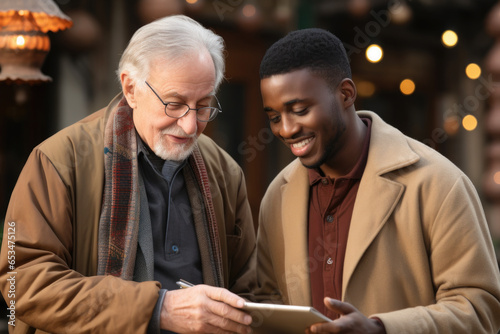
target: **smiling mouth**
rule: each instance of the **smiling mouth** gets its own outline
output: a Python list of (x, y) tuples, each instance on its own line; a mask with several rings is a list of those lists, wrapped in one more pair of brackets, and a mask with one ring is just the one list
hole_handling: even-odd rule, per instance
[(295, 149), (299, 149), (302, 148), (312, 141), (314, 139), (311, 137), (306, 139), (305, 139), (297, 143), (291, 144), (291, 147)]

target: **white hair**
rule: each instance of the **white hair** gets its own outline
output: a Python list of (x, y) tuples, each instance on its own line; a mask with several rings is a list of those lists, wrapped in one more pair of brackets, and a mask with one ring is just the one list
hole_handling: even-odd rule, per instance
[(204, 27), (193, 19), (183, 15), (175, 15), (162, 18), (143, 26), (136, 31), (132, 37), (120, 60), (117, 72), (119, 80), (122, 72), (127, 71), (136, 84), (142, 85), (149, 75), (151, 61), (157, 58), (168, 59), (174, 61), (182, 58), (189, 52), (198, 52), (205, 49), (209, 52), (213, 61), (215, 69), (215, 81), (214, 92), (217, 90), (224, 77), (225, 64), (224, 59), (224, 43), (222, 38), (210, 30)]

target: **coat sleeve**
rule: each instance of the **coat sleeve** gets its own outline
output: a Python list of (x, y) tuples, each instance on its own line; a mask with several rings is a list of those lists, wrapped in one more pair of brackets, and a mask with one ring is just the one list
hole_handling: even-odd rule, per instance
[(457, 180), (439, 206), (437, 214), (425, 226), (432, 280), (435, 292), (435, 303), (430, 305), (414, 307), (391, 312), (372, 315), (383, 321), (388, 334), (403, 333), (489, 333), (496, 334), (500, 327), (500, 276), (485, 217), (475, 189), (469, 180), (463, 177)]
[(4, 236), (0, 257), (0, 289), (8, 305), (15, 305), (15, 318), (31, 326), (53, 333), (145, 333), (159, 294), (159, 285), (155, 282), (133, 282), (110, 276), (84, 276), (72, 269), (73, 232), (72, 221), (74, 215), (72, 202), (74, 198), (47, 157), (36, 148), (30, 156), (13, 191), (7, 212), (4, 227)]

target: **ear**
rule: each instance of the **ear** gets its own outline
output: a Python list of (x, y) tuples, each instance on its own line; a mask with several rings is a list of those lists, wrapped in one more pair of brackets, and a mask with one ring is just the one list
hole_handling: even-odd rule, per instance
[(127, 71), (125, 71), (120, 74), (120, 79), (123, 93), (126, 99), (128, 104), (132, 109), (136, 109), (136, 95), (135, 82)]
[(357, 96), (357, 91), (356, 87), (354, 83), (351, 79), (347, 78), (346, 78), (341, 81), (340, 86), (340, 91), (342, 95), (344, 106), (346, 109), (352, 106), (353, 106)]

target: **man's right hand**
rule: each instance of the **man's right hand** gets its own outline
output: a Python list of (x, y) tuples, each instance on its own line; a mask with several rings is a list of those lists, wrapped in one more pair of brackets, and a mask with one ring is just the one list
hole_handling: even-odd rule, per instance
[(180, 333), (240, 333), (242, 334), (251, 333), (250, 325), (252, 321), (251, 316), (239, 309), (244, 305), (245, 300), (225, 289), (204, 285), (197, 285), (191, 288), (167, 291), (165, 297), (162, 307), (161, 314), (161, 328)]

